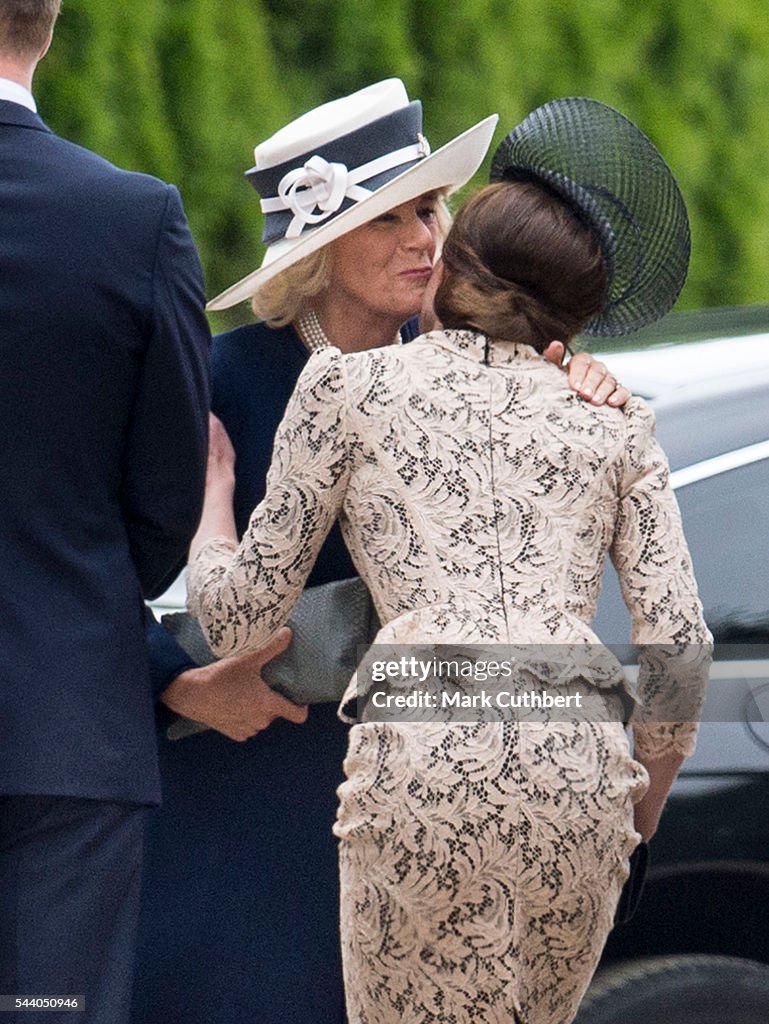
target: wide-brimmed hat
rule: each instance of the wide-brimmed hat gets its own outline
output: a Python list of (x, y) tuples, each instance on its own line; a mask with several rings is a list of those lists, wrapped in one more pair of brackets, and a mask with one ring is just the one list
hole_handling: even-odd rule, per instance
[(652, 142), (627, 117), (608, 105), (590, 98), (573, 97), (550, 101), (529, 114), (500, 144), (492, 160), (491, 180), (540, 180), (559, 194), (594, 231), (601, 246), (609, 281), (604, 309), (585, 326), (581, 333), (602, 336), (614, 336), (628, 333), (660, 318), (671, 309), (685, 281), (691, 248), (687, 209), (673, 174)]
[(436, 189), (457, 190), (473, 176), (487, 152), (498, 117), (489, 116), (433, 153), (422, 133), (422, 103), (410, 100), (400, 79), (389, 79), (312, 110), (293, 121), (255, 149), (255, 166), (245, 174), (262, 198), (261, 207), (265, 217), (263, 241), (267, 247), (261, 267), (213, 299), (206, 307), (213, 310), (227, 308), (251, 296), (266, 281), (316, 250), (396, 206)]

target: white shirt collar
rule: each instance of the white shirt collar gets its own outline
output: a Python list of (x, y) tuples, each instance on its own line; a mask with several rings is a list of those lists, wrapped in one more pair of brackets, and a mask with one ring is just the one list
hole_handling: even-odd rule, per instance
[(35, 101), (30, 91), (20, 84), (14, 81), (0, 77), (0, 100), (5, 100), (19, 104), (36, 114), (37, 110)]

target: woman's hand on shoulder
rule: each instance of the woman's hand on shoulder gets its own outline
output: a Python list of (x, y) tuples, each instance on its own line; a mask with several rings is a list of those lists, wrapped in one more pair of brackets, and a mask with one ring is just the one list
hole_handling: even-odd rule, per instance
[[(594, 405), (608, 404), (613, 407), (624, 406), (631, 396), (631, 392), (620, 384), (603, 363), (595, 359), (587, 352), (579, 352), (572, 357), (564, 368), (568, 375), (569, 387)], [(544, 358), (562, 368), (565, 352), (565, 346), (562, 342), (554, 341), (543, 352)]]

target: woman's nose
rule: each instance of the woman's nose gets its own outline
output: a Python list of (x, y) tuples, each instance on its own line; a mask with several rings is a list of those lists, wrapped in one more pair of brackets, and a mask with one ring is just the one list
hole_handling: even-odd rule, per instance
[(429, 252), (432, 259), (435, 248), (435, 239), (429, 224), (420, 216), (416, 215), (404, 225), (403, 244), (409, 248)]

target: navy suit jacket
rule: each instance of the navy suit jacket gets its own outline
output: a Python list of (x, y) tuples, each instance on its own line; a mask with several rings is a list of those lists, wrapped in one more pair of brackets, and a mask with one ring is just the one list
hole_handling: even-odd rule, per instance
[(199, 516), (204, 483), (207, 430), (209, 333), (204, 313), (201, 271), (177, 190), (151, 177), (119, 170), (94, 154), (55, 136), (34, 113), (19, 105), (0, 100), (0, 629), (0, 793), (64, 795), (151, 803), (159, 798), (157, 759), (144, 629), (143, 598), (161, 594), (180, 568)]

